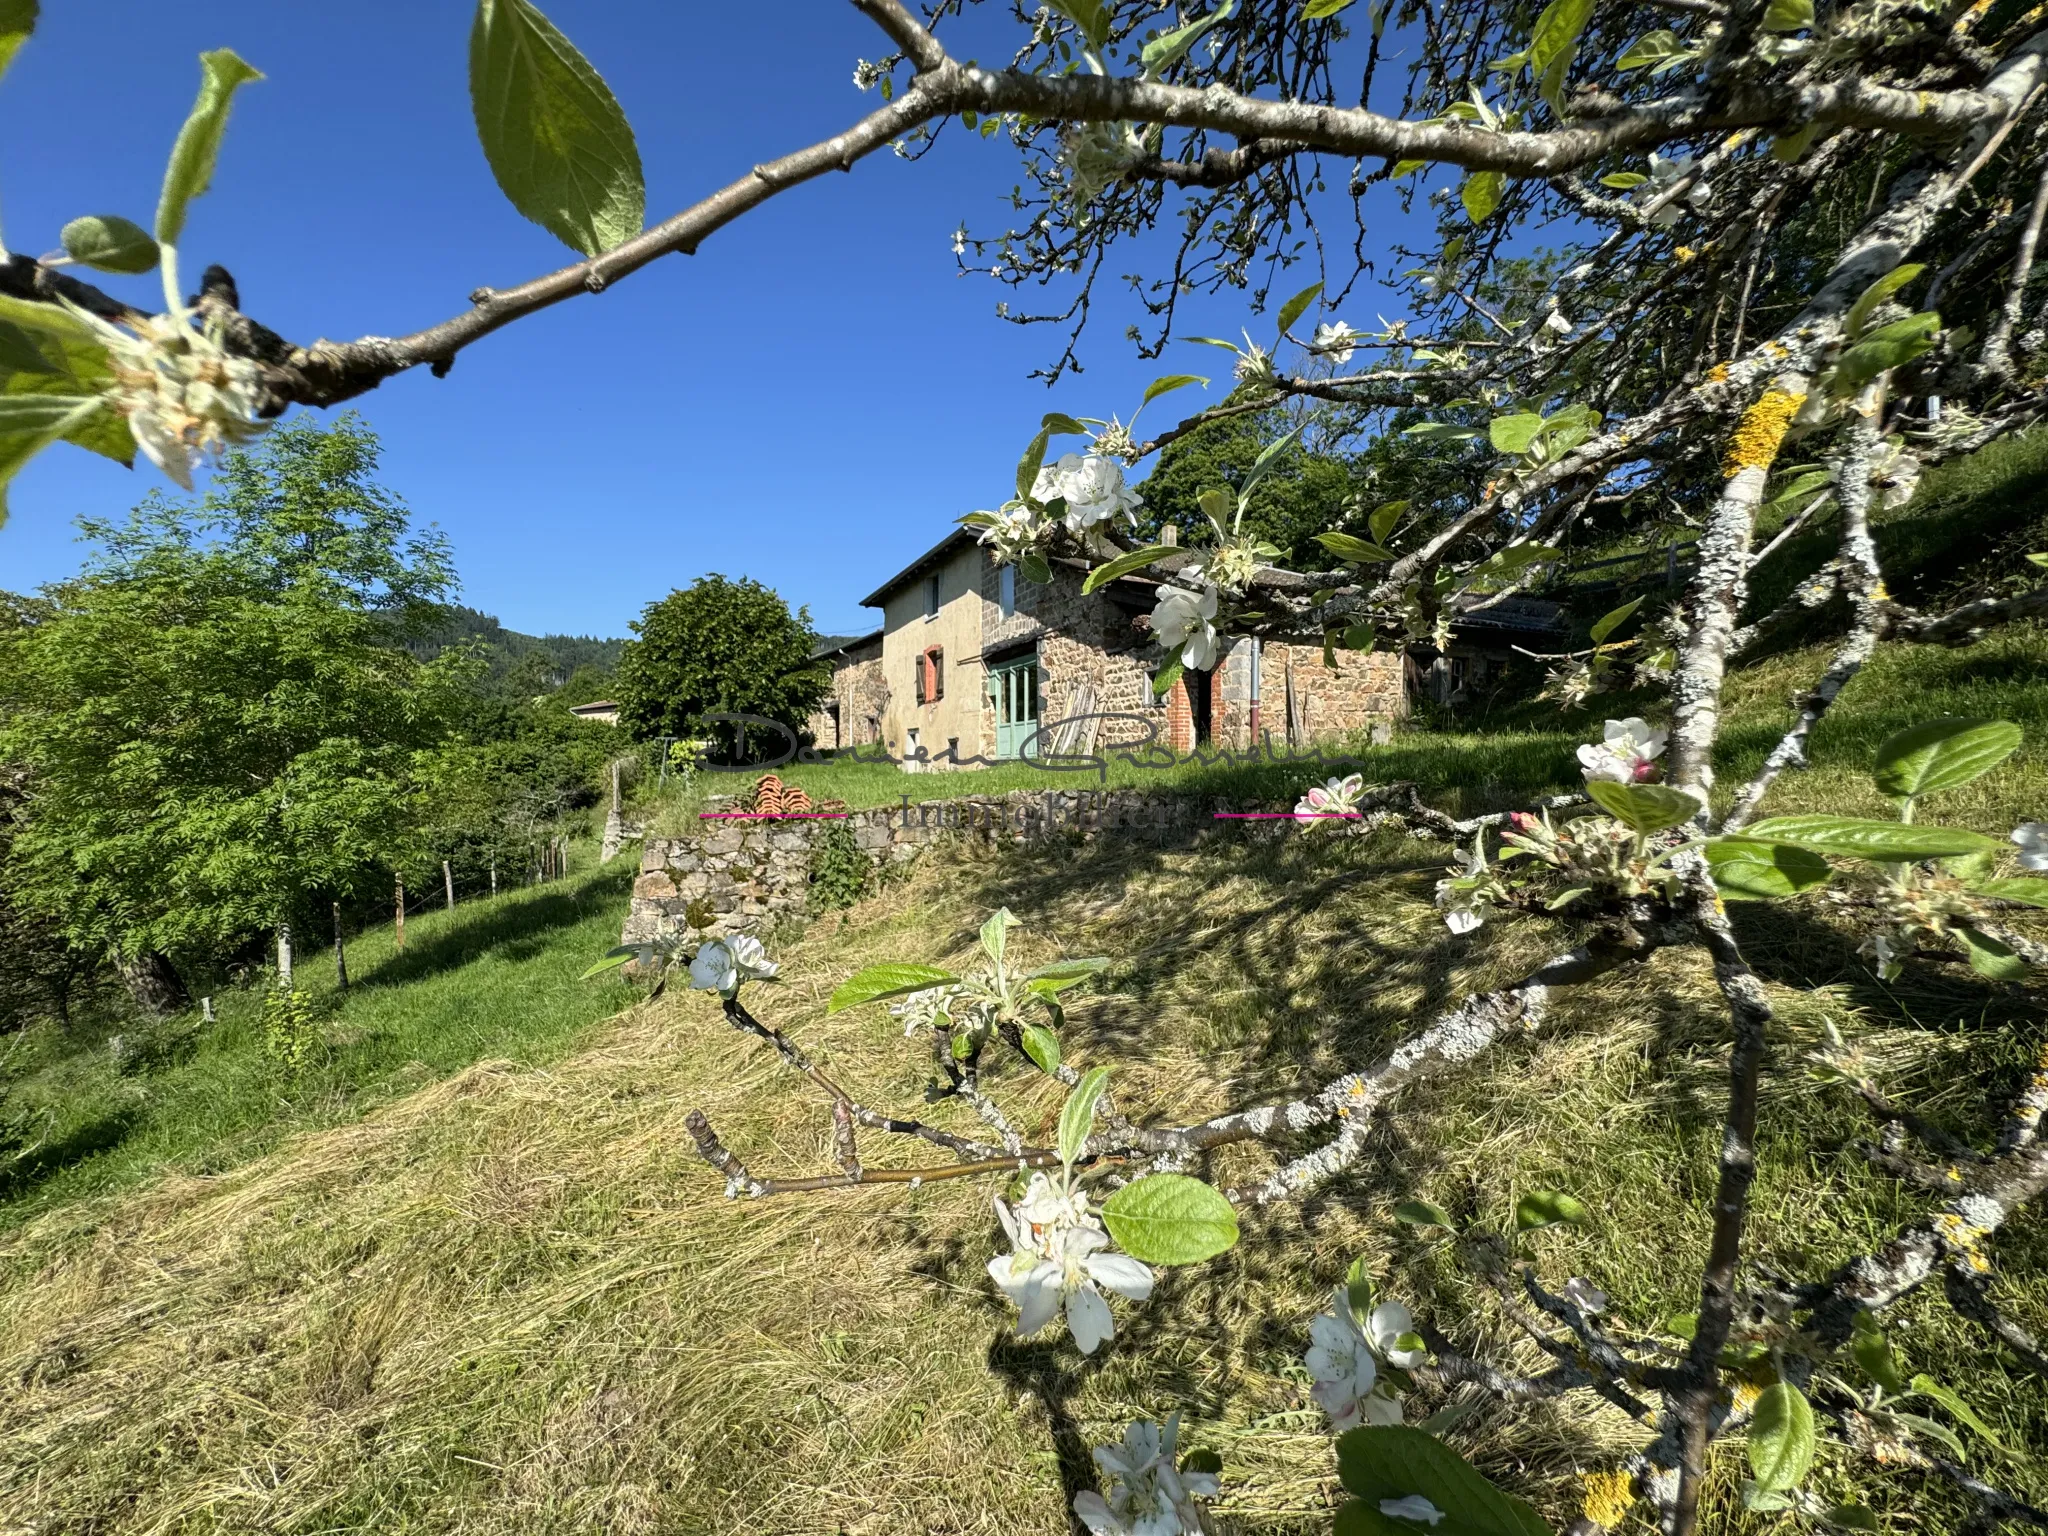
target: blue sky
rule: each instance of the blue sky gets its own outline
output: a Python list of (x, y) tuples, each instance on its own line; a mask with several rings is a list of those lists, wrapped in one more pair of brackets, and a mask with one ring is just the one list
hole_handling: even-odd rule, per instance
[[(1045, 410), (1128, 414), (1145, 382), (1168, 370), (1227, 374), (1227, 354), (1182, 343), (1148, 364), (1121, 337), (1130, 316), (1099, 303), (1080, 376), (1050, 391), (1025, 375), (1058, 354), (1055, 332), (998, 321), (993, 305), (1016, 295), (987, 277), (957, 277), (949, 240), (956, 226), (1000, 230), (1017, 169), (1012, 149), (950, 130), (937, 152), (914, 166), (885, 154), (776, 198), (685, 257), (668, 257), (603, 295), (575, 300), (504, 330), (463, 354), (448, 379), (404, 375), (357, 403), (385, 443), (384, 480), (452, 538), (466, 601), (525, 631), (620, 634), (646, 603), (710, 570), (762, 579), (834, 633), (873, 624), (857, 600), (970, 511), (1007, 496), (1016, 457)], [(197, 85), (199, 50), (229, 45), (268, 75), (239, 95), (213, 192), (195, 204), (181, 252), (188, 277), (217, 260), (236, 273), (247, 310), (294, 340), (402, 333), (457, 313), (477, 285), (507, 285), (563, 264), (571, 253), (502, 200), (476, 144), (465, 85), (468, 6), (364, 0), (342, 7), (234, 0), (173, 4), (52, 4), (0, 89), (0, 211), (10, 248), (45, 251), (68, 218), (107, 211), (149, 222), (165, 156)], [(843, 2), (776, 8), (553, 0), (544, 7), (607, 77), (636, 126), (655, 220), (742, 174), (754, 163), (828, 135), (876, 102), (850, 83), (855, 59), (885, 52), (879, 33)], [(0, 532), (0, 587), (21, 590), (71, 573), (81, 561), (73, 518), (117, 515), (162, 479), (62, 447), (36, 460), (10, 489), (11, 521)], [(1227, 301), (1190, 310), (1178, 330), (1234, 335), (1248, 314)], [(1351, 300), (1344, 317), (1365, 326), (1386, 302), (1374, 290)], [(107, 285), (149, 303), (155, 276)]]

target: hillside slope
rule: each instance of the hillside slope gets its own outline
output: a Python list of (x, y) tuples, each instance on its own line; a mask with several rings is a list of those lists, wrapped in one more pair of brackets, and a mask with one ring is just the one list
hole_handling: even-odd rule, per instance
[[(1698, 961), (1672, 953), (1558, 999), (1557, 1026), (1400, 1103), (1365, 1167), (1309, 1205), (1256, 1215), (1232, 1255), (1167, 1277), (1147, 1306), (1118, 1306), (1118, 1339), (1087, 1363), (1063, 1340), (1018, 1341), (983, 1266), (1000, 1244), (986, 1186), (954, 1184), (729, 1203), (682, 1126), (694, 1107), (761, 1173), (829, 1170), (829, 1124), (816, 1097), (697, 994), (640, 1005), (600, 1028), (582, 1053), (540, 1070), (487, 1061), (352, 1125), (303, 1135), (250, 1167), (186, 1177), (27, 1225), (0, 1242), (0, 1454), (0, 1529), (63, 1532), (1035, 1533), (1064, 1531), (1072, 1492), (1093, 1484), (1087, 1452), (1134, 1417), (1185, 1411), (1185, 1441), (1221, 1452), (1231, 1528), (1247, 1533), (1326, 1531), (1334, 1484), (1330, 1440), (1305, 1391), (1306, 1326), (1355, 1255), (1369, 1255), (1386, 1288), (1468, 1345), (1514, 1337), (1496, 1302), (1389, 1210), (1420, 1195), (1467, 1219), (1503, 1219), (1522, 1189), (1560, 1187), (1593, 1208), (1593, 1225), (1536, 1240), (1544, 1276), (1588, 1275), (1641, 1325), (1693, 1306), (1719, 1134), (1725, 1018)], [(824, 1016), (828, 990), (859, 964), (965, 956), (984, 913), (1001, 903), (1026, 917), (1025, 959), (1104, 952), (1120, 963), (1070, 1008), (1068, 1059), (1112, 1066), (1122, 1099), (1171, 1117), (1261, 1100), (1382, 1053), (1460, 987), (1508, 975), (1557, 945), (1568, 924), (1529, 918), (1453, 939), (1430, 904), (1445, 850), (1385, 833), (1365, 840), (1212, 841), (1184, 850), (1061, 845), (1002, 860), (926, 858), (915, 875), (784, 951), (784, 978), (758, 1005), (874, 1104), (919, 1106), (927, 1064), (880, 1009)], [(1852, 1152), (1867, 1125), (1850, 1099), (1809, 1079), (1799, 1057), (1832, 1022), (1883, 1062), (1892, 1091), (1962, 1133), (1983, 1083), (2016, 1085), (2048, 1036), (2048, 996), (1929, 964), (1881, 986), (1819, 903), (1739, 914), (1746, 944), (1781, 1008), (1753, 1236), (1757, 1260), (1810, 1274), (1878, 1244), (1925, 1205)], [(1782, 808), (1862, 806), (1855, 771), (1882, 732), (1941, 709), (2001, 714), (2028, 727), (2023, 756), (1943, 812), (1997, 834), (2048, 806), (2048, 633), (2019, 629), (1965, 653), (1917, 649), (1881, 658), (1818, 733), (1815, 771), (1786, 781)], [(1577, 1511), (1578, 1479), (1531, 1480), (1530, 1457), (1563, 1447), (1588, 1470), (1641, 1436), (1619, 1412), (1582, 1395), (1509, 1413), (1485, 1407), (1451, 1438), (1560, 1522)], [(1909, 1366), (1958, 1385), (2008, 1442), (2048, 1449), (2044, 1395), (1931, 1297), (1915, 1296), (1894, 1329)], [(2048, 1326), (2048, 1234), (2038, 1219), (2000, 1237), (2000, 1302), (2037, 1333)], [(1740, 677), (1731, 757), (1760, 755), (1791, 687), (1823, 663), (1805, 651)], [(1951, 1529), (1958, 1516), (1917, 1482), (1858, 1490), (1900, 1529)], [(1732, 1508), (1741, 1452), (1720, 1449), (1710, 1530), (1763, 1529)], [(1005, 1068), (995, 1087), (1042, 1127), (1057, 1099)], [(2003, 1484), (2048, 1499), (2040, 1460), (1997, 1467)], [(1850, 1492), (1843, 1468), (1824, 1457), (1815, 1479), (1824, 1495)], [(871, 1135), (870, 1162), (911, 1160)], [(928, 1112), (965, 1130), (956, 1104)]]

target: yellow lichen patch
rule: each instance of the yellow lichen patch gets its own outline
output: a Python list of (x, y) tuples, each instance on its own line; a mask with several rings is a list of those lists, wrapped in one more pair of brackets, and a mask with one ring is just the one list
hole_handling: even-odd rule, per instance
[(1681, 245), (1674, 248), (1674, 256), (1681, 263), (1688, 263), (1696, 257), (1697, 253), (1692, 247)]
[(1744, 414), (1733, 434), (1723, 466), (1724, 477), (1731, 478), (1748, 468), (1766, 469), (1775, 460), (1786, 431), (1805, 398), (1804, 393), (1794, 393), (1773, 387), (1765, 392)]
[(1761, 1389), (1749, 1382), (1737, 1382), (1732, 1390), (1732, 1406), (1735, 1412), (1746, 1412), (1753, 1408), (1761, 1394)]
[(1619, 1470), (1585, 1473), (1582, 1512), (1585, 1518), (1599, 1525), (1611, 1527), (1619, 1523), (1627, 1514), (1634, 1501), (1632, 1481), (1628, 1474)]
[(1723, 362), (1715, 365), (1709, 370), (1706, 376), (1709, 381), (1714, 383), (1725, 382), (1730, 375), (1730, 364)]

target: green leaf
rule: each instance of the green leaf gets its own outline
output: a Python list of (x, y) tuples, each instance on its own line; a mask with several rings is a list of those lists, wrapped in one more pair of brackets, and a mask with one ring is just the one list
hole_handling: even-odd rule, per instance
[(1221, 4), (1198, 20), (1162, 34), (1145, 45), (1141, 51), (1141, 61), (1144, 77), (1156, 79), (1189, 51), (1204, 33), (1233, 14), (1236, 7), (1236, 0), (1222, 0)]
[(1833, 476), (1827, 471), (1818, 470), (1799, 475), (1772, 493), (1770, 506), (1783, 506), (1804, 501), (1810, 493), (1830, 484)]
[(1223, 1463), (1219, 1453), (1211, 1449), (1199, 1448), (1190, 1451), (1181, 1457), (1180, 1470), (1184, 1473), (1206, 1473), (1212, 1475), (1220, 1474), (1223, 1469)]
[[(9, 353), (19, 353), (23, 367), (0, 376), (0, 398), (33, 396), (83, 398), (104, 395), (114, 383), (109, 352), (79, 320), (51, 305), (0, 297), (0, 334), (6, 337)], [(60, 434), (61, 439), (105, 456), (125, 466), (132, 465), (137, 450), (125, 416), (105, 409), (83, 413)]]
[(21, 46), (33, 32), (39, 10), (36, 0), (0, 0), (0, 75), (3, 75)]
[(2014, 1455), (1988, 1425), (1957, 1393), (1925, 1374), (1917, 1374), (1911, 1380), (1909, 1389), (1933, 1399), (2000, 1453), (2009, 1456)]
[(1034, 972), (1025, 978), (1025, 983), (1037, 990), (1060, 991), (1089, 979), (1108, 967), (1113, 962), (1105, 957), (1091, 957), (1057, 961)]
[(1293, 447), (1303, 428), (1296, 427), (1266, 447), (1258, 454), (1239, 489), (1238, 502), (1241, 507), (1247, 503), (1252, 490), (1277, 463), (1282, 455)]
[(1058, 412), (1046, 413), (1040, 425), (1052, 436), (1067, 435), (1089, 435), (1089, 429), (1086, 424), (1069, 414)]
[(1805, 30), (1814, 24), (1815, 12), (1813, 0), (1768, 0), (1762, 25), (1764, 31), (1779, 32)]
[(1862, 1505), (1844, 1504), (1830, 1509), (1821, 1517), (1826, 1524), (1838, 1530), (1866, 1532), (1877, 1532), (1881, 1530), (1880, 1522), (1874, 1512)]
[(1346, 1297), (1348, 1304), (1359, 1318), (1364, 1318), (1372, 1308), (1376, 1289), (1367, 1258), (1362, 1254), (1348, 1266), (1345, 1281)]
[(242, 85), (264, 77), (227, 48), (201, 54), (202, 81), (198, 96), (174, 144), (162, 185), (155, 221), (155, 238), (159, 243), (175, 246), (181, 236), (189, 203), (208, 189), (224, 133), (234, 92)]
[(1488, 425), (1487, 436), (1494, 449), (1503, 454), (1517, 455), (1526, 453), (1544, 427), (1544, 417), (1534, 413), (1519, 413), (1495, 418)]
[(1940, 328), (1940, 316), (1930, 310), (1879, 328), (1842, 354), (1830, 376), (1830, 387), (1839, 395), (1850, 394), (1881, 374), (1901, 366), (1930, 349)]
[(1817, 1444), (1812, 1407), (1796, 1386), (1781, 1380), (1764, 1389), (1754, 1406), (1747, 1442), (1748, 1461), (1759, 1488), (1769, 1492), (1782, 1492), (1797, 1487), (1805, 1477), (1813, 1460)]
[(1069, 1167), (1077, 1160), (1093, 1128), (1097, 1103), (1103, 1093), (1109, 1071), (1105, 1066), (1087, 1071), (1070, 1092), (1062, 1110), (1058, 1124), (1057, 1145), (1063, 1164)]
[(645, 963), (651, 962), (653, 953), (651, 946), (621, 945), (607, 952), (606, 956), (591, 966), (579, 976), (578, 980), (587, 980), (598, 975), (620, 968), (637, 959)]
[(1599, 181), (1601, 185), (1617, 190), (1631, 190), (1647, 182), (1648, 177), (1640, 173), (1630, 172), (1617, 172), (1602, 176)]
[(1202, 1180), (1179, 1174), (1159, 1173), (1129, 1183), (1104, 1202), (1102, 1209), (1106, 1227), (1121, 1249), (1145, 1263), (1168, 1267), (1202, 1262), (1235, 1246), (1239, 1235), (1236, 1211), (1220, 1192)]
[(529, 0), (479, 0), (470, 36), (469, 73), (473, 112), (481, 145), (498, 185), (518, 211), (588, 257), (612, 248), (640, 233), (646, 212), (642, 166), (632, 130), (613, 93), (583, 55)]
[(1673, 32), (1661, 29), (1650, 32), (1630, 45), (1616, 59), (1616, 68), (1623, 70), (1632, 70), (1649, 66), (1671, 58), (1684, 50)]
[(1143, 394), (1141, 408), (1160, 396), (1191, 384), (1207, 385), (1209, 377), (1190, 374), (1177, 374), (1162, 377), (1149, 384)]
[(1914, 862), (1925, 859), (1964, 855), (2002, 846), (1991, 838), (1964, 829), (1812, 814), (1768, 818), (1747, 828), (1743, 836), (1753, 840), (1790, 844), (1837, 856), (1861, 858), (1877, 862)]
[[(1337, 1532), (1410, 1533), (1433, 1529), (1441, 1536), (1550, 1536), (1550, 1529), (1530, 1505), (1501, 1491), (1442, 1441), (1417, 1428), (1405, 1426), (1367, 1426), (1344, 1432), (1336, 1441), (1341, 1485), (1358, 1500), (1338, 1511)], [(1422, 1496), (1444, 1514), (1443, 1522), (1432, 1527), (1381, 1515), (1379, 1505), (1410, 1496)]]
[(159, 248), (156, 240), (137, 224), (116, 215), (88, 215), (73, 220), (63, 226), (59, 237), (67, 253), (73, 260), (100, 270), (132, 275), (152, 271), (159, 261)]
[(2048, 908), (2048, 879), (2023, 877), (1982, 881), (1972, 887), (1977, 894), (2038, 907)]
[(1873, 1322), (1866, 1328), (1862, 1321), (1869, 1314), (1857, 1313), (1857, 1325), (1850, 1338), (1850, 1352), (1859, 1367), (1872, 1380), (1894, 1394), (1904, 1392), (1905, 1385), (1885, 1335)]
[(1303, 10), (1304, 20), (1319, 20), (1333, 17), (1349, 7), (1355, 0), (1307, 0)]
[(1384, 544), (1394, 531), (1411, 504), (1409, 499), (1401, 499), (1383, 503), (1374, 510), (1369, 519), (1369, 530), (1374, 543)]
[(1483, 171), (1468, 175), (1460, 190), (1460, 202), (1473, 224), (1482, 224), (1498, 208), (1504, 193), (1505, 179), (1503, 173), (1496, 171)]
[(2025, 979), (2029, 966), (2012, 948), (1994, 937), (1974, 928), (1962, 927), (1955, 930), (1966, 946), (1972, 969), (1991, 980), (2014, 981)]
[(0, 320), (0, 373), (28, 373), (54, 375), (60, 371), (49, 359), (35, 335), (10, 321)]
[(1033, 498), (1035, 482), (1044, 464), (1046, 452), (1052, 433), (1051, 427), (1043, 427), (1033, 438), (1018, 463), (1016, 477), (1016, 490), (1019, 498), (1029, 500)]
[(1697, 1335), (1697, 1314), (1688, 1312), (1686, 1313), (1675, 1313), (1666, 1318), (1663, 1325), (1665, 1331), (1676, 1337), (1689, 1341)]
[(1000, 968), (1003, 964), (1006, 948), (1006, 935), (1009, 928), (1021, 924), (1006, 908), (1000, 908), (982, 924), (979, 936), (983, 948), (995, 965)]
[(925, 990), (932, 987), (957, 984), (960, 978), (947, 971), (927, 965), (892, 963), (866, 967), (852, 975), (835, 990), (828, 1004), (827, 1015), (866, 1003)]
[(1061, 1059), (1058, 1037), (1052, 1030), (1042, 1025), (1032, 1023), (1023, 1026), (1021, 1032), (1023, 1049), (1033, 1062), (1049, 1075), (1057, 1072)]
[(1432, 1203), (1420, 1200), (1408, 1200), (1395, 1205), (1393, 1213), (1396, 1219), (1408, 1224), (1420, 1226), (1439, 1226), (1452, 1231), (1456, 1231), (1456, 1225), (1448, 1213)]
[(1639, 833), (1648, 834), (1683, 824), (1697, 816), (1701, 808), (1699, 800), (1685, 791), (1661, 784), (1624, 784), (1596, 779), (1586, 785), (1587, 793), (1610, 814)]
[(1052, 573), (1047, 557), (1040, 551), (1033, 549), (1024, 552), (1018, 563), (1019, 570), (1025, 579), (1037, 585), (1049, 585), (1052, 579)]
[(1892, 797), (1908, 799), (1969, 783), (2000, 764), (2018, 748), (2024, 736), (2018, 725), (1996, 719), (1944, 718), (1919, 724), (1891, 735), (1878, 748), (1872, 776), (1880, 791)]
[(1772, 142), (1770, 152), (1773, 159), (1781, 163), (1792, 164), (1801, 159), (1819, 133), (1821, 125), (1812, 121), (1789, 133), (1775, 137)]
[(1712, 839), (1706, 846), (1706, 854), (1717, 890), (1725, 900), (1780, 899), (1826, 883), (1832, 872), (1824, 857), (1805, 848), (1736, 837)]
[(1184, 664), (1180, 653), (1176, 651), (1169, 656), (1153, 678), (1152, 691), (1155, 697), (1163, 697), (1179, 680), (1184, 669)]
[(1568, 61), (1593, 12), (1594, 0), (1550, 0), (1536, 22), (1529, 50), (1532, 74), (1542, 77), (1557, 60)]
[(1570, 1195), (1550, 1190), (1530, 1190), (1517, 1201), (1515, 1212), (1517, 1232), (1524, 1232), (1562, 1223), (1584, 1225), (1590, 1221), (1592, 1215), (1585, 1206)]
[(1860, 339), (1871, 313), (1925, 270), (1924, 264), (1908, 263), (1896, 267), (1870, 284), (1853, 304), (1845, 319), (1845, 328), (1848, 339), (1853, 342)]
[(1278, 314), (1278, 331), (1283, 337), (1322, 291), (1324, 285), (1320, 281), (1299, 292), (1284, 303)]
[(1177, 552), (1176, 546), (1152, 545), (1139, 550), (1129, 552), (1090, 570), (1083, 583), (1082, 590), (1084, 594), (1089, 594), (1133, 571), (1138, 570)]
[(101, 409), (101, 399), (37, 394), (0, 395), (0, 526), (6, 519), (5, 487), (35, 454), (75, 429)]
[(1594, 646), (1602, 645), (1611, 634), (1635, 612), (1646, 599), (1638, 597), (1606, 614), (1593, 625), (1589, 635)]
[(1378, 545), (1341, 532), (1326, 532), (1314, 536), (1315, 540), (1337, 558), (1351, 563), (1386, 562), (1396, 558), (1392, 552)]
[(1917, 1433), (1926, 1435), (1938, 1441), (1946, 1447), (1958, 1461), (1967, 1460), (1967, 1452), (1960, 1438), (1944, 1424), (1924, 1416), (1896, 1411), (1893, 1416), (1899, 1423), (1907, 1426)]
[(1110, 18), (1101, 0), (1051, 0), (1052, 8), (1074, 22), (1092, 47), (1099, 49), (1108, 42)]

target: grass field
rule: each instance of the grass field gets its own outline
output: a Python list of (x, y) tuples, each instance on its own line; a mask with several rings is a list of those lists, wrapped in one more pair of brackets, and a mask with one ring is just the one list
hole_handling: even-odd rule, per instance
[[(1255, 1215), (1233, 1255), (1171, 1276), (1094, 1362), (1059, 1340), (1017, 1341), (983, 1268), (998, 1239), (985, 1188), (956, 1185), (729, 1204), (681, 1126), (694, 1107), (760, 1172), (829, 1168), (829, 1125), (816, 1099), (697, 995), (672, 996), (584, 1029), (617, 999), (568, 979), (611, 939), (620, 901), (617, 875), (422, 926), (411, 985), (353, 992), (337, 1027), (387, 1008), (388, 1044), (340, 1046), (335, 1089), (202, 1153), (197, 1119), (162, 1143), (139, 1137), (49, 1179), (0, 1249), (0, 1373), (18, 1385), (0, 1410), (0, 1510), (34, 1532), (1056, 1533), (1091, 1474), (1086, 1452), (1131, 1417), (1184, 1409), (1187, 1441), (1222, 1454), (1229, 1528), (1247, 1536), (1326, 1530), (1333, 1487), (1330, 1441), (1304, 1392), (1305, 1327), (1354, 1255), (1458, 1340), (1530, 1362), (1495, 1301), (1389, 1209), (1419, 1195), (1474, 1223), (1498, 1222), (1528, 1187), (1565, 1188), (1594, 1209), (1592, 1226), (1532, 1240), (1544, 1276), (1588, 1275), (1642, 1326), (1692, 1305), (1719, 1135), (1724, 1018), (1698, 961), (1675, 953), (1560, 998), (1560, 1026), (1402, 1102), (1363, 1169), (1308, 1205)], [(829, 988), (864, 962), (960, 959), (993, 905), (1025, 913), (1024, 958), (1107, 952), (1118, 966), (1069, 1010), (1068, 1057), (1111, 1066), (1124, 1101), (1170, 1117), (1271, 1098), (1379, 1053), (1462, 987), (1508, 976), (1567, 937), (1568, 923), (1528, 918), (1452, 939), (1430, 905), (1444, 851), (1396, 837), (1255, 844), (1220, 835), (1184, 850), (1058, 845), (1007, 860), (927, 858), (910, 881), (809, 930), (760, 1004), (873, 1102), (920, 1112), (926, 1065), (879, 1010), (824, 1016)], [(1866, 1126), (1851, 1100), (1810, 1080), (1798, 1058), (1831, 1022), (1882, 1061), (1890, 1088), (1962, 1134), (1984, 1087), (2013, 1087), (2044, 1040), (2045, 995), (1932, 964), (1879, 984), (1821, 903), (1737, 911), (1744, 941), (1779, 1006), (1753, 1243), (1758, 1260), (1809, 1274), (1876, 1245), (1924, 1205), (1850, 1149)], [(1938, 708), (2007, 716), (2028, 727), (2021, 758), (1927, 814), (1999, 833), (2048, 806), (2048, 632), (2023, 628), (1962, 652), (1917, 648), (1883, 655), (1815, 736), (1813, 771), (1787, 779), (1775, 808), (1881, 809), (1859, 775), (1879, 737)], [(1619, 1412), (1577, 1398), (1469, 1419), (1452, 1440), (1561, 1523), (1577, 1509), (1578, 1478), (1641, 1437)], [(2048, 1450), (2048, 1404), (2033, 1383), (1925, 1294), (1903, 1305), (1893, 1334), (1909, 1365), (1958, 1386), (2008, 1443)], [(1583, 721), (1515, 741), (1403, 738), (1388, 759), (1459, 803), (1515, 799), (1564, 779)], [(1737, 676), (1725, 783), (1758, 758), (1823, 654), (1806, 650)], [(1824, 1450), (1815, 1486), (1872, 1503), (1894, 1531), (1951, 1530), (1961, 1515), (1917, 1482), (1858, 1483)], [(2048, 1326), (2048, 1235), (2035, 1219), (2000, 1236), (2000, 1302), (2036, 1332)], [(1733, 1506), (1741, 1452), (1718, 1458), (1709, 1530), (1764, 1530)], [(1057, 1099), (1005, 1068), (995, 1084), (1037, 1133)], [(2048, 1496), (2041, 1464), (1980, 1457), (1987, 1472), (2036, 1501)], [(409, 1060), (430, 1077), (485, 1050), (493, 1056), (404, 1094)], [(1211, 1172), (1244, 1172), (1268, 1154), (1235, 1148)], [(870, 1136), (871, 1162), (906, 1156)], [(367, 981), (397, 979), (366, 952)]]
[(216, 1173), (250, 1160), (296, 1130), (341, 1122), (490, 1055), (543, 1063), (569, 1048), (583, 1027), (615, 1011), (626, 996), (623, 985), (576, 984), (576, 973), (617, 939), (631, 871), (618, 865), (570, 879), (408, 919), (407, 948), (395, 954), (388, 929), (368, 931), (349, 945), (352, 987), (337, 993), (332, 951), (305, 955), (295, 978), (311, 995), (323, 1042), (306, 1071), (292, 1078), (263, 1052), (259, 988), (235, 988), (220, 995), (218, 1025), (204, 1030), (194, 1014), (148, 1029), (121, 1027), (133, 1066), (118, 1068), (107, 1027), (62, 1029), (49, 1025), (0, 1041), (0, 1118), (15, 1144), (0, 1150), (0, 1230), (93, 1195), (162, 1175)]

